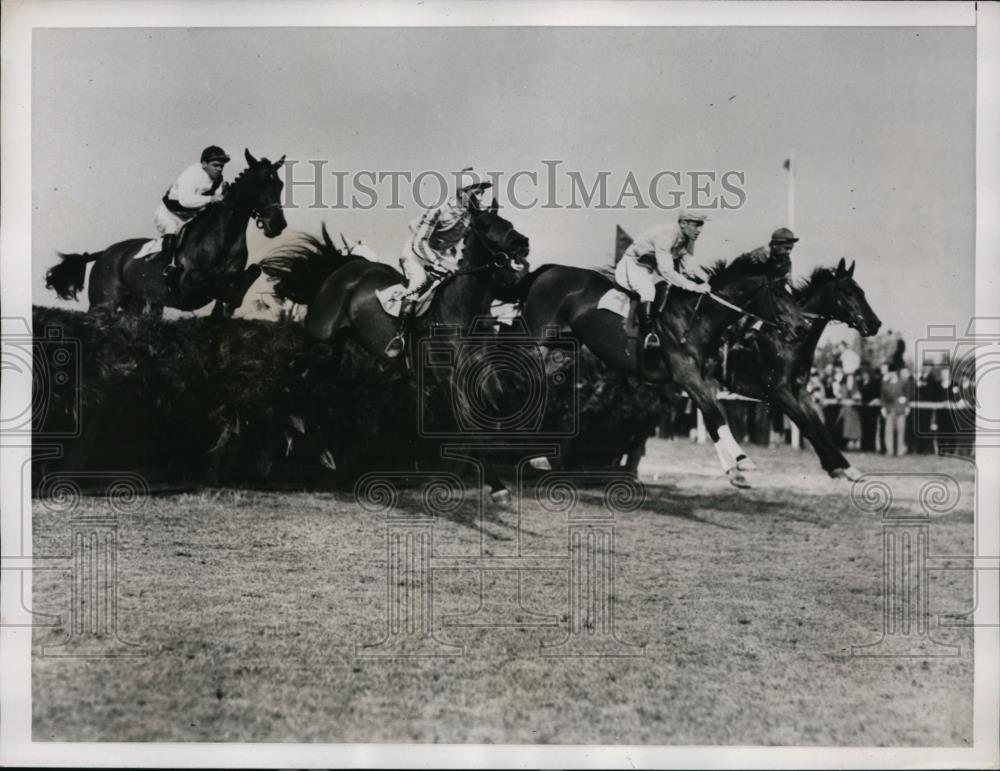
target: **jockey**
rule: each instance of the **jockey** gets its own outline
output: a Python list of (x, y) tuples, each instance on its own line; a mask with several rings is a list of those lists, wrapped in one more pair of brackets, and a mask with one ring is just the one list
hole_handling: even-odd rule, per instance
[(742, 255), (756, 262), (769, 265), (775, 277), (788, 279), (791, 272), (791, 253), (795, 243), (799, 240), (789, 228), (781, 227), (774, 231), (768, 246), (762, 246)]
[(222, 148), (213, 145), (203, 149), (200, 162), (187, 167), (164, 195), (154, 215), (154, 221), (158, 231), (162, 234), (162, 251), (168, 255), (167, 263), (163, 273), (169, 284), (179, 278), (180, 267), (174, 264), (174, 250), (177, 234), (180, 228), (211, 203), (221, 201), (224, 193), (223, 170), (230, 157)]
[(437, 208), (428, 209), (422, 216), (410, 224), (412, 235), (407, 241), (400, 256), (400, 262), (405, 279), (406, 293), (402, 300), (396, 334), (390, 341), (385, 350), (386, 355), (392, 358), (398, 356), (404, 348), (404, 334), (411, 314), (416, 302), (428, 283), (427, 268), (448, 274), (457, 270), (458, 248), (462, 242), (470, 225), (474, 208), (482, 208), (480, 199), (484, 192), (492, 186), (490, 182), (481, 182), (470, 166), (459, 172), (459, 178), (470, 177), (475, 181), (458, 188), (456, 195)]
[(685, 270), (685, 258), (693, 255), (695, 243), (707, 218), (703, 213), (680, 209), (677, 225), (665, 224), (654, 226), (644, 232), (627, 248), (615, 269), (615, 277), (618, 284), (627, 289), (638, 293), (640, 298), (639, 315), (640, 335), (643, 339), (643, 347), (658, 347), (661, 343), (653, 328), (653, 302), (657, 297), (657, 284), (664, 283), (697, 293), (706, 293), (710, 291), (707, 283), (701, 283)]

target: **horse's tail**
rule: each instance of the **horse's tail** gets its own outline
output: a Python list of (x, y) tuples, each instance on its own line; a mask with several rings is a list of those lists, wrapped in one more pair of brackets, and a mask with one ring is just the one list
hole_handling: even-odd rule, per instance
[(524, 276), (513, 286), (511, 291), (518, 301), (523, 303), (526, 299), (529, 292), (536, 280), (544, 273), (556, 266), (553, 264), (547, 264), (540, 267)]
[(58, 253), (61, 262), (47, 271), (46, 276), (46, 287), (55, 291), (60, 298), (68, 300), (76, 300), (78, 293), (84, 288), (86, 267), (87, 263), (97, 260), (103, 252), (92, 254), (88, 253), (76, 254), (68, 254)]
[(331, 239), (324, 222), (321, 229), (322, 238), (304, 234), (297, 243), (277, 249), (260, 263), (263, 272), (274, 285), (274, 294), (280, 299), (308, 306), (315, 297), (323, 283), (332, 273), (349, 262), (365, 258), (338, 249)]

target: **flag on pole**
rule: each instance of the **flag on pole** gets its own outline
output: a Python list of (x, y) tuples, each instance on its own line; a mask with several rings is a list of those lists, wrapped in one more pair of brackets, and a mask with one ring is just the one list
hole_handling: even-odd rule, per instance
[(782, 167), (786, 170), (791, 170), (791, 158), (787, 158), (784, 162)]
[(631, 244), (633, 240), (620, 226), (616, 225), (615, 254), (615, 264), (617, 265), (625, 251)]

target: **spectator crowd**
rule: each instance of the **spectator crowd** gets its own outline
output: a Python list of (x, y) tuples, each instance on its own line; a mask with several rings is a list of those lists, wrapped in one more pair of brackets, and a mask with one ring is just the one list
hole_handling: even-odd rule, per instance
[(906, 355), (905, 342), (890, 331), (873, 339), (859, 341), (860, 353), (846, 341), (817, 352), (817, 362), (811, 372), (807, 390), (832, 436), (847, 451), (879, 452), (890, 455), (904, 455), (911, 452), (928, 453), (940, 451), (938, 436), (952, 440), (966, 421), (957, 419), (954, 411), (972, 407), (974, 387), (970, 375), (962, 376), (962, 382), (952, 381), (952, 362), (925, 363), (915, 377)]
[[(875, 452), (896, 456), (915, 453), (971, 454), (974, 438), (975, 374), (951, 361), (925, 363), (915, 376), (904, 343), (900, 336), (890, 331), (871, 338), (820, 346), (806, 388), (817, 413), (843, 451)], [(792, 434), (789, 418), (772, 413), (765, 405), (743, 400), (725, 400), (727, 415), (736, 438), (760, 444), (788, 442)], [(693, 431), (696, 416), (690, 400), (684, 399), (673, 407), (672, 419), (661, 424), (660, 436), (687, 435)], [(957, 382), (953, 373), (960, 373)]]

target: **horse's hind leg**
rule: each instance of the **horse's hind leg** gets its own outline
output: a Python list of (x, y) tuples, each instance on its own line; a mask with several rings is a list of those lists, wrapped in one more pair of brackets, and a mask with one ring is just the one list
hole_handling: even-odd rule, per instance
[(717, 389), (713, 381), (701, 378), (697, 370), (684, 361), (671, 362), (675, 380), (689, 395), (697, 408), (701, 410), (709, 435), (712, 439), (723, 470), (729, 477), (731, 483), (738, 487), (749, 487), (741, 472), (755, 469), (755, 467), (733, 436), (727, 424), (725, 414), (717, 398)]
[(510, 493), (504, 481), (496, 469), (489, 451), (483, 450), (481, 453), (481, 459), (483, 464), (484, 480), (489, 485), (491, 500), (498, 505), (506, 505), (510, 503)]
[(89, 311), (96, 311), (103, 310), (112, 312), (125, 306), (128, 294), (121, 276), (119, 268), (119, 259), (112, 253), (105, 252), (94, 264), (89, 277), (88, 289)]

